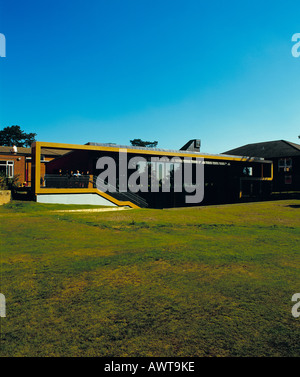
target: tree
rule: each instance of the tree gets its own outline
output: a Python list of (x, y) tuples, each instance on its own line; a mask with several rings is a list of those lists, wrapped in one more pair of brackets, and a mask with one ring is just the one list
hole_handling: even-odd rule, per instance
[(148, 147), (153, 148), (157, 146), (158, 142), (159, 141), (154, 141), (152, 142), (148, 141), (144, 141), (140, 139), (132, 139), (134, 140), (130, 140), (131, 145), (133, 146)]
[(36, 133), (25, 133), (25, 132), (21, 130), (20, 126), (16, 125), (15, 125), (7, 127), (3, 128), (4, 129), (0, 131), (0, 145), (5, 146), (10, 146), (15, 145), (18, 147), (30, 147), (33, 142), (35, 141)]

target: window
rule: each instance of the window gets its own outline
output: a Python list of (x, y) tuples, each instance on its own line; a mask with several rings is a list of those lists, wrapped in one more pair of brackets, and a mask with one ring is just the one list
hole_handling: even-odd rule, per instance
[(7, 161), (7, 177), (9, 178), (13, 178), (14, 174), (14, 162), (12, 161)]
[(253, 168), (251, 167), (244, 167), (243, 170), (243, 174), (247, 176), (252, 176), (253, 174)]
[(14, 162), (12, 161), (0, 161), (0, 173), (2, 173), (8, 178), (13, 178), (14, 174)]
[(281, 172), (281, 171), (288, 172), (292, 170), (292, 159), (290, 158), (282, 158), (278, 160), (278, 171)]
[(292, 176), (288, 175), (290, 176), (285, 176), (285, 184), (292, 184)]

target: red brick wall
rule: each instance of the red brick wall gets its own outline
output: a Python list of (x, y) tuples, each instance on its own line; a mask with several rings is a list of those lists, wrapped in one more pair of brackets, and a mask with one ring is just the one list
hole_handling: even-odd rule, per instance
[[(26, 159), (26, 157), (31, 157), (29, 156), (24, 156), (26, 155), (7, 153), (9, 154), (0, 154), (0, 160), (3, 161), (14, 161), (14, 177), (18, 176), (18, 180), (20, 187), (24, 184), (28, 185), (26, 186), (31, 186), (31, 161), (30, 159)], [(44, 176), (46, 167), (45, 168), (46, 163), (41, 163), (41, 176)], [(47, 158), (46, 156), (46, 161), (50, 161), (54, 158)]]
[(3, 161), (14, 161), (14, 176), (20, 176), (18, 177), (20, 185), (22, 185), (25, 181), (26, 176), (25, 171), (25, 156), (23, 155), (16, 155), (9, 153), (11, 154), (1, 154), (0, 156), (0, 160)]

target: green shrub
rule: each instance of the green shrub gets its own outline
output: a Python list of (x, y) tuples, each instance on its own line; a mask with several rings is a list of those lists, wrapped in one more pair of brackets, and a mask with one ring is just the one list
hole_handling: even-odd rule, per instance
[(0, 189), (3, 190), (12, 190), (18, 187), (19, 185), (19, 175), (17, 175), (12, 178), (7, 178), (3, 172), (1, 172), (0, 175)]

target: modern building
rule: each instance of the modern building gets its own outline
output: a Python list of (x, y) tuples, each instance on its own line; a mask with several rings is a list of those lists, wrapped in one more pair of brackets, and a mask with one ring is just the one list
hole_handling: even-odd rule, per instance
[[(227, 203), (263, 198), (269, 194), (273, 175), (273, 166), (272, 162), (259, 157), (247, 157), (232, 155), (201, 153), (200, 148), (200, 140), (194, 139), (185, 144), (180, 150), (172, 150), (118, 145), (114, 144), (88, 143), (84, 145), (35, 142), (32, 146), (32, 189), (37, 201), (45, 203), (84, 204), (93, 204), (115, 206), (128, 206), (134, 208), (146, 207), (157, 208), (208, 204)], [(43, 165), (41, 156), (46, 155), (46, 151), (58, 153), (56, 158)]]
[(273, 192), (285, 192), (300, 191), (300, 145), (284, 140), (278, 140), (276, 141), (272, 141), (249, 144), (224, 152), (225, 155), (229, 154), (232, 155), (256, 157), (264, 158), (273, 162), (274, 170), (272, 189)]

